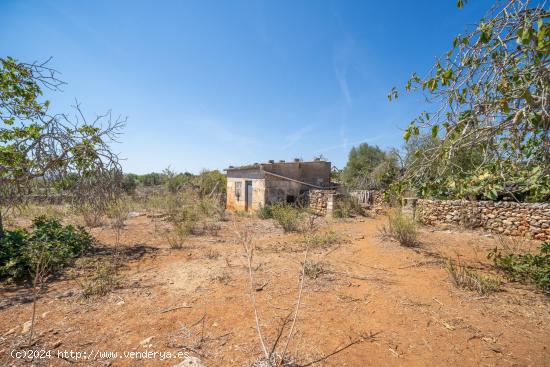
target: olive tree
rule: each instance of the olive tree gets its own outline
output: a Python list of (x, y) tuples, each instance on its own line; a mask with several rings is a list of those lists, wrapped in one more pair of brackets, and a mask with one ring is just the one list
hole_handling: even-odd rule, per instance
[[(434, 169), (439, 177), (444, 177), (447, 188), (451, 187), (455, 196), (476, 195), (494, 200), (504, 194), (518, 199), (545, 200), (550, 199), (550, 123), (549, 114), (550, 76), (549, 65), (550, 37), (549, 12), (544, 3), (534, 4), (526, 0), (512, 0), (496, 3), (474, 29), (463, 35), (459, 35), (453, 40), (452, 47), (445, 55), (437, 60), (427, 76), (423, 77), (413, 74), (405, 87), (406, 92), (421, 91), (436, 108), (422, 113), (410, 123), (404, 134), (405, 141), (427, 133), (436, 138), (438, 143), (417, 151), (414, 163), (409, 166), (407, 177), (413, 186), (436, 189), (425, 177), (433, 177)], [(475, 152), (474, 164), (461, 166), (457, 156), (464, 156), (466, 152)], [(394, 88), (388, 97), (390, 101), (398, 97), (398, 90)], [(464, 1), (459, 1), (460, 8)]]
[(58, 91), (64, 83), (57, 78), (57, 72), (48, 67), (47, 63), (22, 63), (10, 57), (0, 58), (0, 239), (3, 235), (2, 214), (26, 202), (33, 193), (49, 195), (56, 190), (61, 190), (75, 205), (93, 205), (101, 207), (109, 200), (116, 196), (122, 176), (118, 157), (111, 149), (111, 144), (116, 138), (126, 120), (119, 118), (113, 119), (110, 113), (88, 120), (77, 103), (74, 107), (75, 114), (50, 114), (50, 103), (42, 97), (44, 90)]

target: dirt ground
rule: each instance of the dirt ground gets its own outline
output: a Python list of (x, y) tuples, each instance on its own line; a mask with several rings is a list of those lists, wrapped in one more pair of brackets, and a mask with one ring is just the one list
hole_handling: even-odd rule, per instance
[[(310, 250), (307, 260), (320, 264), (324, 270), (314, 279), (306, 277), (299, 314), (289, 352), (301, 366), (320, 359), (355, 341), (361, 341), (314, 365), (326, 366), (550, 366), (550, 316), (549, 299), (532, 288), (514, 283), (504, 283), (502, 291), (483, 297), (476, 293), (454, 288), (444, 267), (446, 257), (458, 258), (485, 273), (491, 272), (486, 255), (495, 245), (494, 237), (468, 231), (421, 228), (421, 247), (414, 249), (401, 247), (396, 242), (379, 240), (378, 229), (385, 223), (383, 217), (341, 221), (321, 221), (319, 231), (331, 229), (343, 234), (345, 241), (331, 248)], [(67, 276), (51, 282), (37, 304), (37, 340), (34, 348), (55, 351), (51, 358), (36, 359), (31, 363), (36, 366), (175, 366), (180, 359), (140, 358), (119, 357), (124, 352), (184, 352), (197, 357), (207, 366), (249, 366), (262, 357), (248, 287), (248, 268), (238, 236), (247, 228), (256, 247), (253, 263), (259, 318), (268, 349), (273, 344), (285, 319), (294, 309), (299, 286), (299, 274), (304, 255), (300, 234), (285, 234), (271, 221), (233, 215), (223, 223), (218, 235), (192, 237), (184, 249), (170, 249), (164, 234), (168, 227), (162, 220), (141, 215), (128, 220), (122, 235), (122, 251), (126, 256), (123, 287), (103, 297), (83, 299), (78, 280)], [(31, 294), (27, 288), (4, 286), (0, 291), (0, 365), (32, 365), (29, 361), (9, 357), (14, 346), (21, 342), (24, 323), (30, 320), (32, 309)], [(118, 352), (118, 358), (77, 359), (56, 355), (57, 351)], [(92, 232), (102, 246), (113, 246), (114, 231), (107, 227)], [(287, 321), (279, 348), (283, 347), (290, 326)]]

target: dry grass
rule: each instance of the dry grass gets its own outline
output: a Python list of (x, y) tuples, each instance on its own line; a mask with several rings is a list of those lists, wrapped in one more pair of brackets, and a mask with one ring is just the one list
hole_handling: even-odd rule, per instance
[(450, 258), (447, 263), (446, 269), (449, 274), (451, 281), (455, 287), (474, 291), (484, 296), (499, 291), (501, 286), (500, 281), (497, 279), (485, 276), (462, 264), (458, 260), (456, 263)]
[(414, 220), (403, 214), (401, 210), (395, 209), (388, 212), (388, 225), (381, 228), (379, 235), (383, 238), (390, 238), (398, 241), (400, 245), (407, 247), (413, 247), (418, 246), (418, 232)]
[(308, 278), (312, 279), (316, 279), (327, 273), (328, 271), (323, 263), (319, 262), (307, 261), (304, 268), (304, 273)]
[(113, 259), (88, 259), (81, 265), (84, 269), (84, 271), (78, 282), (82, 290), (83, 297), (87, 298), (97, 296), (103, 296), (122, 285), (122, 277), (119, 275), (117, 262)]
[(341, 244), (344, 240), (341, 234), (335, 231), (332, 230), (320, 233), (318, 232), (309, 233), (305, 233), (302, 241), (305, 245), (310, 247), (312, 249), (318, 248), (325, 249)]
[(217, 260), (221, 255), (218, 251), (211, 249), (209, 250), (208, 250), (204, 256), (206, 259), (213, 260)]

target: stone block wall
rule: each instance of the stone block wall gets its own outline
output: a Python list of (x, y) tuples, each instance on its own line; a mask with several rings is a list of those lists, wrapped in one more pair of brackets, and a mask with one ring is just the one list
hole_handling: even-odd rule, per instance
[(545, 241), (550, 240), (550, 203), (525, 203), (454, 200), (437, 200), (417, 199), (414, 216), (422, 223), (429, 225), (446, 224), (459, 225), (469, 228), (479, 228), (492, 233), (515, 236), (520, 236)]
[(316, 214), (321, 216), (325, 216), (331, 213), (333, 208), (334, 200), (335, 195), (337, 195), (335, 190), (324, 190), (317, 189), (311, 190), (308, 193), (309, 208)]

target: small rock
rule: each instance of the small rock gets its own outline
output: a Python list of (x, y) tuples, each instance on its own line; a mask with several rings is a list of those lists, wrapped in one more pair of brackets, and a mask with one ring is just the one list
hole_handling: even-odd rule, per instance
[(151, 342), (154, 337), (152, 336), (145, 339), (140, 342), (140, 346), (147, 348), (152, 346), (152, 344)]
[(22, 326), (21, 334), (27, 334), (30, 330), (32, 323), (31, 321), (26, 321)]
[(175, 367), (206, 367), (198, 358), (194, 357), (188, 356), (181, 362), (174, 366)]
[(125, 303), (125, 301), (123, 300), (121, 300), (117, 302), (116, 305), (119, 306), (126, 304)]
[(47, 315), (51, 313), (51, 311), (47, 311), (41, 314), (41, 318), (46, 318)]

